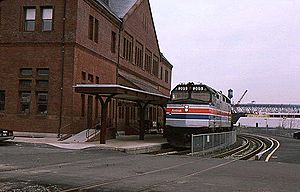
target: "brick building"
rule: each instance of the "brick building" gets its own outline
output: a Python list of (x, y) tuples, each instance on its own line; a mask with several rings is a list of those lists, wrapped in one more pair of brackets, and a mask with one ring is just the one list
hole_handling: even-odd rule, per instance
[[(152, 16), (149, 0), (8, 0), (0, 0), (0, 126), (17, 131), (60, 133), (75, 133), (87, 128), (93, 128), (99, 120), (100, 109), (99, 104), (95, 96), (75, 93), (73, 89), (74, 85), (83, 83), (96, 84), (117, 84), (169, 96), (172, 70), (172, 66), (161, 53), (159, 47)], [(109, 112), (108, 121), (113, 129), (131, 134), (135, 133), (135, 125), (138, 121), (138, 108), (134, 102), (113, 99), (109, 104)], [(150, 105), (147, 110), (147, 120), (161, 122), (163, 112), (158, 106)]]

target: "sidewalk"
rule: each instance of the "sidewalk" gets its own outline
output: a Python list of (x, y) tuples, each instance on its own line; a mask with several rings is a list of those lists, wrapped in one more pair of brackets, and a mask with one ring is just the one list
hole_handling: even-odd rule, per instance
[(15, 137), (14, 142), (32, 143), (41, 144), (45, 144), (65, 149), (74, 149), (74, 150), (78, 149), (95, 148), (113, 150), (121, 151), (127, 153), (133, 153), (133, 154), (150, 152), (160, 150), (162, 146), (167, 143), (166, 139), (161, 136), (163, 135), (145, 135), (145, 140), (141, 141), (137, 135), (127, 136), (119, 136), (115, 139), (109, 140), (106, 141), (106, 144), (100, 144), (99, 141), (91, 142), (74, 142), (58, 141), (57, 134), (40, 133), (36, 133), (14, 132)]

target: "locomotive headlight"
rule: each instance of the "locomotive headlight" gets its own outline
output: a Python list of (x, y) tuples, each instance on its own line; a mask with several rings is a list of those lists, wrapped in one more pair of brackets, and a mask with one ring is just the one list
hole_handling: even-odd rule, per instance
[(189, 106), (187, 105), (184, 106), (184, 111), (187, 112), (189, 111)]

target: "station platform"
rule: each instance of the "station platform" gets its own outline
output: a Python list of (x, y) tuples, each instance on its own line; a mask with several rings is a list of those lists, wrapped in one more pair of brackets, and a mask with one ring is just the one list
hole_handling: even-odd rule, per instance
[(99, 141), (89, 142), (73, 142), (59, 141), (56, 134), (42, 133), (36, 133), (14, 132), (15, 137), (14, 142), (30, 143), (35, 144), (45, 144), (60, 148), (67, 149), (72, 149), (77, 150), (75, 149), (97, 148), (101, 149), (121, 151), (127, 153), (135, 154), (151, 152), (159, 150), (167, 143), (166, 139), (160, 134), (151, 135), (145, 134), (145, 140), (139, 140), (139, 135), (133, 135), (129, 136), (123, 135), (119, 136), (115, 139), (107, 140), (105, 144), (100, 144)]

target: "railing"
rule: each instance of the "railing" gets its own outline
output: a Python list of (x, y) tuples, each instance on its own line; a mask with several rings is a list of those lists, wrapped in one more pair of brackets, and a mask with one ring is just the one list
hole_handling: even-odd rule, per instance
[(101, 123), (100, 122), (96, 124), (95, 124), (93, 128), (91, 129), (87, 129), (86, 132), (86, 138), (90, 138), (90, 137), (95, 135), (100, 131)]
[(262, 127), (258, 128), (254, 127), (241, 127), (243, 128), (237, 127), (237, 130), (241, 132), (242, 133), (259, 134), (259, 135), (264, 134), (274, 136), (288, 137), (292, 138), (294, 133), (298, 131), (299, 131), (299, 129), (281, 128), (271, 128), (267, 127), (263, 128)]
[(281, 104), (235, 104), (237, 105), (233, 105), (232, 108), (233, 113), (239, 113), (254, 114), (273, 113), (300, 113), (300, 105)]
[(58, 133), (57, 138), (62, 138), (62, 134), (63, 136), (62, 131), (63, 133), (65, 129), (70, 127), (72, 124), (73, 123), (68, 123), (70, 124), (64, 125), (64, 126), (60, 128), (60, 133)]
[(214, 133), (206, 134), (192, 135), (191, 140), (191, 153), (192, 155), (197, 154), (203, 154), (217, 150), (223, 149), (227, 147), (228, 147), (236, 142), (236, 131), (232, 131), (230, 132)]

